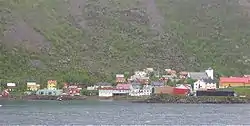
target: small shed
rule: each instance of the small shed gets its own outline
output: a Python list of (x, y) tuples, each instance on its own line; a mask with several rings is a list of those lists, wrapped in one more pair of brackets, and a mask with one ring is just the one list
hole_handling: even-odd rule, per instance
[(45, 89), (41, 89), (37, 91), (36, 94), (37, 95), (47, 95), (58, 96), (62, 94), (63, 92), (63, 90), (57, 90)]

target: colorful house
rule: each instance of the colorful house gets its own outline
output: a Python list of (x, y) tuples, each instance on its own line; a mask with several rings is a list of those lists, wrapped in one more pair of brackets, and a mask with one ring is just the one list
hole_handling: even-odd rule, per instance
[(52, 90), (56, 90), (57, 88), (57, 81), (55, 80), (49, 80), (47, 84), (47, 89)]
[(219, 88), (235, 87), (244, 86), (250, 86), (250, 78), (246, 77), (221, 77), (219, 83)]
[(27, 82), (27, 90), (30, 91), (36, 91), (40, 89), (40, 84), (36, 84), (36, 82)]

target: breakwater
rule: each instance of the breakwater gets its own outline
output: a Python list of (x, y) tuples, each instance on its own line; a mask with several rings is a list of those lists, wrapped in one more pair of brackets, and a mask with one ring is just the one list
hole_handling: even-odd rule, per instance
[(192, 104), (245, 104), (250, 103), (250, 98), (233, 97), (221, 96), (203, 96), (199, 97), (191, 96), (181, 96), (163, 95), (152, 95), (152, 96), (146, 99), (140, 100), (135, 100), (131, 102), (136, 103), (175, 103)]

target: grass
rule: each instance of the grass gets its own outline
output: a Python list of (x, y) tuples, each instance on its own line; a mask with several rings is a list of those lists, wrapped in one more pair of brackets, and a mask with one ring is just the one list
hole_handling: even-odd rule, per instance
[[(28, 80), (36, 80), (38, 83), (45, 84), (48, 79), (55, 79), (60, 82), (67, 81), (81, 82), (85, 84), (90, 84), (99, 81), (111, 81), (114, 77), (114, 73), (132, 72), (137, 69), (148, 67), (172, 68), (177, 70), (200, 71), (212, 66), (216, 71), (216, 76), (221, 75), (237, 75), (250, 73), (249, 66), (250, 57), (248, 41), (250, 24), (247, 10), (236, 1), (230, 0), (226, 1), (204, 0), (156, 0), (152, 6), (156, 6), (156, 10), (147, 10), (148, 2), (135, 0), (116, 0), (112, 1), (106, 0), (85, 0), (84, 4), (82, 9), (71, 2), (76, 1), (48, 0), (39, 1), (29, 0), (0, 0), (0, 32), (0, 81), (3, 83), (11, 81), (16, 82), (23, 83)], [(22, 32), (11, 33), (10, 38), (6, 37), (11, 26)], [(154, 23), (161, 24), (161, 29), (152, 30), (151, 25)], [(162, 17), (162, 20), (155, 20), (154, 16)], [(21, 33), (25, 37), (20, 37)], [(19, 36), (16, 40), (14, 36)]]

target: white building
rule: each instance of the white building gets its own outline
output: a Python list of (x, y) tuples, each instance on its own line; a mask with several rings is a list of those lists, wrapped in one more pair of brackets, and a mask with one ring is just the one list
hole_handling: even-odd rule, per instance
[(148, 96), (152, 94), (152, 89), (153, 87), (149, 85), (144, 85), (142, 89), (138, 88), (134, 88), (132, 87), (129, 93), (130, 96)]
[(207, 68), (209, 69), (205, 70), (206, 73), (208, 77), (210, 77), (213, 81), (214, 77), (214, 70), (211, 68)]
[(216, 89), (216, 82), (214, 80), (210, 79), (201, 79), (199, 80), (194, 83), (194, 91), (200, 90), (215, 89)]
[(112, 97), (113, 95), (113, 91), (115, 91), (111, 88), (102, 88), (104, 89), (99, 89), (98, 93), (99, 91), (99, 97)]

